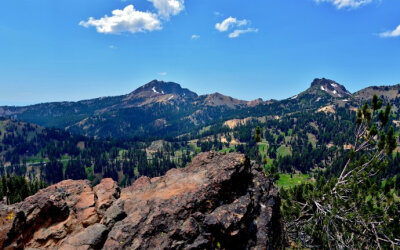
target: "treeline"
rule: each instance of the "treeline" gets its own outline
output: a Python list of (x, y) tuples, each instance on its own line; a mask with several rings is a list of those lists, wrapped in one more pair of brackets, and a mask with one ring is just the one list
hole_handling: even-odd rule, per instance
[(9, 176), (7, 177), (3, 175), (0, 179), (0, 202), (3, 201), (7, 204), (12, 204), (20, 202), (24, 200), (25, 198), (34, 194), (39, 190), (46, 187), (48, 185), (44, 182), (39, 180), (27, 181), (24, 177), (20, 176)]
[[(148, 155), (144, 147), (148, 144), (130, 142), (126, 143), (116, 142), (112, 144), (108, 142), (103, 143), (86, 141), (84, 148), (75, 147), (71, 153), (66, 149), (47, 146), (46, 150), (52, 152), (56, 151), (66, 153), (62, 155), (51, 155), (50, 159), (44, 157), (40, 163), (31, 164), (29, 170), (26, 163), (12, 165), (7, 167), (0, 166), (0, 175), (9, 175), (28, 176), (32, 178), (39, 175), (40, 178), (51, 184), (59, 182), (65, 179), (89, 179), (95, 184), (99, 182), (102, 178), (111, 178), (116, 181), (122, 186), (128, 186), (136, 179), (143, 175), (153, 177), (164, 175), (170, 168), (184, 167), (189, 163), (194, 155), (194, 152), (176, 143), (164, 143), (159, 150)], [(45, 157), (47, 151), (42, 151)]]
[[(4, 132), (0, 138), (0, 145), (2, 150), (0, 154), (0, 175), (11, 175), (26, 176), (33, 179), (37, 176), (51, 184), (66, 179), (89, 179), (95, 183), (106, 177), (110, 177), (124, 186), (128, 185), (137, 178), (143, 175), (153, 177), (162, 175), (171, 168), (186, 166), (195, 153), (190, 149), (185, 141), (166, 143), (149, 155), (145, 149), (151, 145), (151, 141), (137, 141), (133, 139), (97, 139), (76, 135), (56, 129), (46, 129), (33, 125), (11, 120), (3, 119)], [(7, 162), (7, 168), (3, 167)]]

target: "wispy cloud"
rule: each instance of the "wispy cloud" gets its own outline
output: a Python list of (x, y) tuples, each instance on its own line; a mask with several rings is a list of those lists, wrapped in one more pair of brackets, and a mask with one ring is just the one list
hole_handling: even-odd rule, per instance
[(352, 8), (357, 8), (362, 6), (368, 4), (372, 3), (374, 0), (313, 0), (317, 3), (321, 3), (325, 2), (330, 3), (335, 6), (336, 6), (337, 9)]
[(124, 32), (128, 32), (133, 33), (151, 31), (163, 29), (162, 28), (161, 22), (156, 14), (148, 12), (144, 12), (136, 10), (133, 5), (128, 5), (122, 10), (117, 9), (112, 11), (112, 15), (110, 16), (105, 15), (103, 18), (97, 19), (91, 17), (86, 21), (82, 21), (78, 24), (87, 28), (91, 26), (96, 27), (97, 32), (107, 34), (119, 34)]
[[(250, 21), (245, 19), (241, 20), (238, 19), (233, 17), (229, 17), (222, 21), (223, 22), (217, 23), (215, 25), (215, 29), (216, 29), (220, 32), (226, 32), (230, 30), (235, 29), (227, 35), (230, 38), (236, 38), (243, 34), (250, 33), (254, 33), (258, 32), (258, 29), (256, 28), (247, 27), (247, 28), (244, 26), (249, 26), (251, 22)], [(239, 28), (242, 27), (244, 28)]]
[(191, 37), (192, 40), (196, 40), (200, 39), (200, 35), (195, 34), (194, 33)]
[(118, 48), (114, 45), (109, 45), (108, 47), (113, 50), (117, 49)]
[(395, 37), (400, 37), (400, 25), (399, 25), (393, 30), (384, 32), (379, 34), (380, 37), (388, 38)]
[(216, 23), (215, 27), (218, 31), (223, 32), (227, 31), (229, 28), (237, 26), (235, 27), (238, 27), (243, 26), (248, 24), (248, 22), (246, 19), (240, 20), (239, 20), (236, 18), (232, 17), (228, 17), (220, 23)]
[(162, 76), (166, 76), (167, 74), (167, 72), (159, 72), (158, 75)]
[(258, 29), (254, 28), (249, 28), (245, 29), (239, 29), (235, 30), (228, 35), (229, 38), (236, 38), (243, 34), (250, 33), (257, 33), (258, 31)]

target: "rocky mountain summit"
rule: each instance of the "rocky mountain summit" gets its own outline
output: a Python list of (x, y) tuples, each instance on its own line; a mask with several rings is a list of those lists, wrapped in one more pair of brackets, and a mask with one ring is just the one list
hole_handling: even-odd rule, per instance
[(190, 98), (194, 98), (198, 96), (197, 94), (189, 90), (190, 89), (182, 88), (179, 84), (172, 82), (167, 82), (155, 80), (152, 81), (140, 87), (127, 96), (126, 98), (137, 96), (137, 95), (149, 92), (152, 93), (160, 95), (171, 94), (178, 95), (184, 97)]
[(99, 185), (91, 187), (89, 181), (77, 181), (67, 180), (42, 190), (20, 203), (9, 206), (0, 205), (0, 248), (9, 249), (31, 248), (68, 249), (206, 249), (220, 248), (225, 249), (264, 249), (278, 247), (282, 242), (282, 231), (279, 208), (280, 202), (277, 190), (257, 165), (251, 163), (245, 155), (234, 153), (225, 155), (209, 151), (198, 155), (189, 166), (183, 169), (172, 169), (164, 176), (151, 179), (142, 176), (131, 186), (121, 190), (112, 179), (103, 179)]
[(248, 106), (250, 102), (236, 99), (229, 96), (226, 96), (222, 94), (218, 93), (213, 93), (213, 94), (202, 96), (203, 98), (204, 96), (204, 100), (201, 100), (205, 105), (217, 107), (220, 106), (224, 106), (228, 107), (232, 109), (238, 108), (242, 106), (243, 107)]
[(326, 79), (324, 78), (320, 79), (316, 78), (311, 84), (311, 86), (310, 90), (319, 91), (326, 93), (335, 98), (343, 98), (351, 95), (351, 93), (342, 85), (332, 80)]
[(173, 82), (167, 82), (154, 80), (140, 87), (131, 93), (125, 96), (123, 100), (124, 103), (131, 103), (137, 106), (142, 106), (150, 104), (159, 103), (166, 103), (173, 100), (181, 101), (185, 101), (190, 100), (199, 96), (194, 92), (182, 87), (178, 84)]

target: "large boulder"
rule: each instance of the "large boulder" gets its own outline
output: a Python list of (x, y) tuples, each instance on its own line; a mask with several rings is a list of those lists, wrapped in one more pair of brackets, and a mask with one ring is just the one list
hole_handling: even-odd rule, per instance
[(207, 249), (215, 248), (236, 249), (267, 249), (282, 246), (282, 229), (280, 220), (278, 191), (257, 165), (251, 164), (248, 158), (241, 154), (235, 153), (225, 155), (213, 152), (198, 154), (187, 168), (169, 170), (165, 176), (154, 178), (141, 177), (131, 186), (122, 190), (110, 179), (105, 179), (93, 189), (88, 181), (77, 181), (67, 180), (40, 191), (23, 202), (10, 206), (3, 205), (0, 209), (0, 249), (37, 248), (66, 249)]
[[(88, 227), (100, 221), (106, 204), (111, 204), (119, 197), (120, 191), (118, 185), (110, 185), (110, 183), (115, 184), (111, 179), (104, 179), (101, 183), (94, 188), (92, 188), (89, 181), (79, 180), (80, 181), (66, 180), (41, 190), (36, 194), (25, 199), (23, 202), (9, 206), (3, 206), (0, 209), (0, 249), (4, 248), (8, 249), (29, 248), (56, 248), (63, 244), (64, 241), (83, 231)], [(97, 198), (102, 196), (102, 200)]]

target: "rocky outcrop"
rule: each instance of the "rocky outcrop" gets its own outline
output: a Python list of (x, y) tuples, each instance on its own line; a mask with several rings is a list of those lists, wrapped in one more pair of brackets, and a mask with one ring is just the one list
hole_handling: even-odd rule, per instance
[(215, 248), (236, 249), (265, 249), (279, 247), (282, 241), (278, 192), (258, 166), (251, 163), (244, 155), (235, 153), (225, 155), (212, 152), (198, 155), (187, 168), (169, 170), (165, 176), (151, 179), (142, 176), (131, 186), (122, 190), (110, 179), (105, 179), (93, 189), (88, 181), (76, 181), (68, 180), (42, 190), (21, 203), (10, 206), (3, 205), (0, 209), (0, 248), (10, 249), (31, 248), (72, 249), (205, 249)]
[[(100, 221), (104, 212), (120, 195), (120, 189), (112, 179), (103, 179), (101, 183), (94, 188), (92, 188), (89, 181), (77, 181), (67, 180), (42, 190), (33, 196), (27, 198), (24, 202), (9, 206), (4, 206), (0, 211), (0, 248), (12, 249), (25, 248), (57, 248), (65, 243), (74, 242), (81, 242), (82, 235), (93, 234), (94, 231), (100, 231), (97, 226), (93, 231), (93, 225)], [(75, 241), (73, 237), (78, 237)]]

